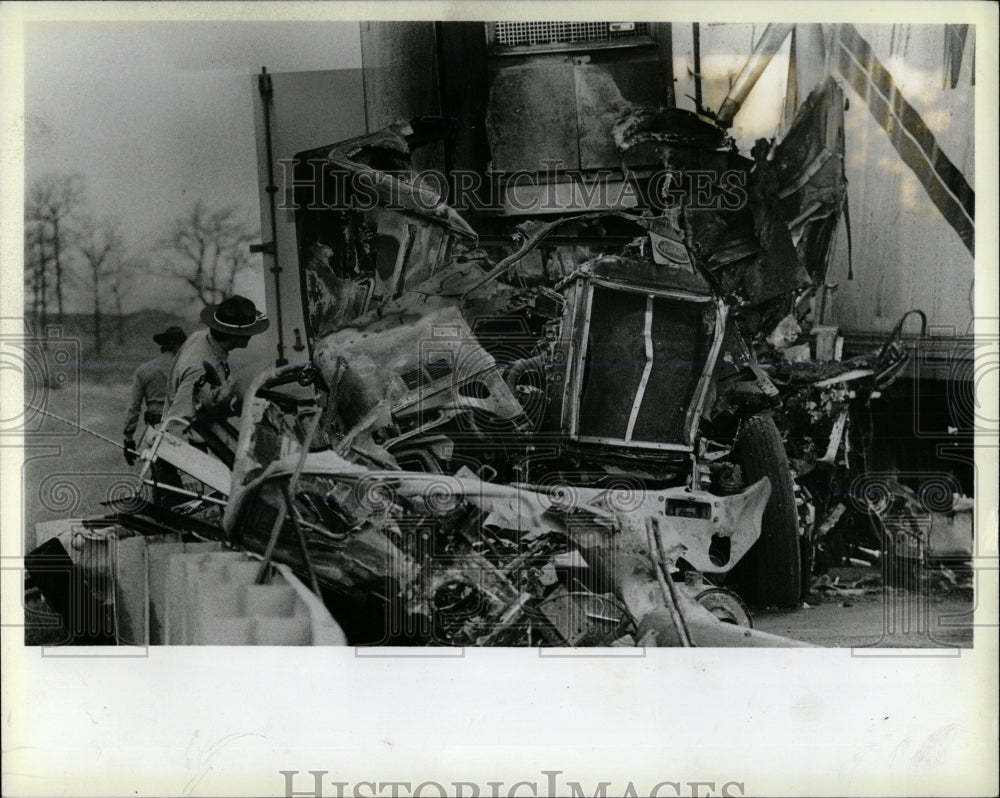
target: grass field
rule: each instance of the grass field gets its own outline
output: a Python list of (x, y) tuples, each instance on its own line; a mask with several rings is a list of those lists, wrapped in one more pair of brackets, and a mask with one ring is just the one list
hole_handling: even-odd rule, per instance
[[(159, 353), (151, 335), (177, 323), (190, 334), (201, 327), (194, 309), (191, 318), (181, 319), (160, 310), (147, 310), (122, 318), (122, 340), (118, 341), (116, 320), (107, 320), (102, 351), (97, 353), (94, 345), (93, 322), (90, 316), (66, 316), (59, 334), (51, 339), (45, 349), (35, 342), (23, 350), (24, 401), (69, 420), (83, 428), (107, 437), (116, 444), (121, 442), (132, 377), (136, 366)], [(35, 524), (41, 521), (105, 514), (110, 510), (100, 504), (138, 485), (139, 466), (128, 467), (119, 447), (60, 421), (26, 409), (23, 426), (25, 449), (22, 482), (26, 551), (33, 545)], [(248, 349), (234, 353), (231, 360), (234, 375), (245, 387), (258, 370), (272, 364), (263, 337), (257, 337)], [(41, 332), (35, 327), (35, 339)]]
[[(25, 357), (24, 401), (116, 441), (121, 441), (131, 379), (136, 366), (159, 351), (150, 336), (171, 324), (180, 324), (190, 330), (195, 326), (160, 311), (146, 311), (123, 318), (123, 342), (118, 342), (114, 320), (106, 324), (104, 345), (100, 354), (95, 351), (92, 321), (89, 317), (71, 316), (65, 318), (60, 332), (45, 349), (36, 344)], [(34, 527), (37, 522), (108, 512), (102, 505), (114, 492), (136, 482), (137, 469), (127, 465), (119, 448), (71, 426), (28, 409), (24, 417), (24, 460), (21, 474), (26, 545), (30, 550), (34, 537)]]

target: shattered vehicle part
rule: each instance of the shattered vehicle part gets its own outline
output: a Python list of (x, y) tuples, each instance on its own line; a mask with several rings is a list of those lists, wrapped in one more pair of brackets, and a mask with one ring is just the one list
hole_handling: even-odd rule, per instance
[[(297, 206), (311, 211), (297, 215), (304, 289), (307, 305), (305, 317), (310, 348), (324, 333), (335, 330), (432, 275), (435, 269), (448, 264), (458, 241), (475, 241), (476, 235), (466, 221), (426, 185), (415, 185), (403, 177), (412, 146), (434, 133), (434, 123), (416, 119), (412, 124), (397, 124), (378, 132), (298, 155), (296, 168)], [(319, 185), (310, 185), (304, 174), (318, 167), (322, 176)], [(363, 200), (351, 202), (358, 194), (346, 195), (351, 187), (363, 186)]]
[[(775, 176), (767, 160), (745, 161), (725, 150), (725, 135), (711, 124), (632, 110), (616, 130), (619, 149), (651, 148), (669, 165), (689, 167), (698, 153), (754, 173), (748, 210), (698, 215), (684, 208), (655, 214), (608, 212), (521, 226), (518, 246), (495, 264), (465, 248), (476, 243), (443, 205), (423, 215), (406, 202), (359, 212), (349, 196), (338, 210), (302, 211), (299, 218), (304, 283), (310, 287), (311, 351), (323, 388), (324, 423), (332, 449), (306, 454), (295, 496), (284, 488), (294, 453), (237, 465), (225, 526), (244, 545), (258, 545), (283, 511), (298, 521), (309, 539), (311, 561), (326, 589), (396, 605), (391, 615), (423, 639), (445, 631), (449, 642), (482, 643), (596, 639), (595, 626), (566, 626), (573, 606), (607, 625), (604, 640), (667, 604), (678, 621), (673, 582), (687, 571), (723, 575), (741, 560), (759, 536), (775, 473), (747, 474), (734, 459), (736, 432), (778, 395), (735, 325), (752, 308), (811, 285), (775, 200)], [(342, 172), (409, 193), (405, 163), (410, 144), (397, 128), (329, 148), (322, 182)], [(610, 222), (626, 235), (616, 251), (576, 251), (578, 259), (541, 282), (529, 257), (564, 230), (605, 229)], [(782, 558), (782, 603), (797, 600), (800, 587), (798, 525), (787, 467), (779, 465), (783, 520), (774, 534), (791, 553)], [(731, 261), (711, 260), (730, 231), (750, 231), (744, 260), (768, 271), (756, 275)], [(370, 246), (372, 221), (381, 230), (407, 230), (408, 241), (452, 241), (445, 247)], [(527, 582), (510, 579), (504, 571), (511, 561), (540, 566)], [(587, 569), (559, 569), (554, 560), (576, 554)], [(288, 537), (273, 554), (296, 562), (296, 545)], [(427, 552), (427, 545), (443, 547), (450, 570)], [(760, 567), (774, 583), (772, 550)], [(711, 445), (704, 439), (706, 418), (719, 441)], [(427, 509), (443, 501), (446, 513)]]
[(253, 584), (261, 562), (246, 552), (224, 550), (222, 541), (205, 542), (166, 528), (129, 529), (115, 521), (142, 527), (139, 514), (87, 521), (73, 519), (38, 524), (39, 545), (26, 560), (29, 577), (38, 585), (48, 604), (60, 614), (65, 632), (75, 644), (102, 645), (346, 645), (345, 635), (322, 602), (285, 565), (274, 564), (266, 584)]
[[(603, 572), (634, 622), (672, 600), (672, 581), (685, 569), (724, 575), (743, 557), (758, 537), (768, 491), (766, 479), (744, 485), (736, 469), (717, 462), (726, 496), (707, 493), (713, 468), (697, 460), (708, 451), (698, 436), (704, 415), (717, 415), (727, 396), (770, 390), (728, 319), (729, 308), (688, 243), (683, 215), (655, 216), (614, 212), (565, 219), (524, 232), (520, 248), (496, 264), (445, 249), (419, 253), (393, 248), (382, 267), (376, 250), (373, 272), (393, 275), (391, 284), (374, 291), (365, 313), (333, 306), (326, 292), (318, 306), (324, 319), (340, 318), (339, 327), (313, 340), (312, 354), (326, 394), (324, 416), (333, 449), (307, 455), (295, 496), (281, 486), (294, 455), (237, 467), (226, 523), (243, 545), (257, 545), (282, 511), (297, 519), (310, 538), (311, 563), (332, 590), (394, 602), (418, 637), (448, 629), (448, 640), (484, 643), (500, 639), (483, 630), (497, 623), (508, 641), (520, 617), (550, 598), (552, 567), (528, 589), (502, 576), (506, 557), (528, 562), (545, 555), (530, 548), (546, 541), (552, 557), (578, 553), (590, 572)], [(633, 228), (624, 250), (586, 259), (539, 291), (520, 278), (525, 257), (565, 225), (600, 224), (607, 218)], [(364, 175), (372, 170), (352, 153), (405, 149), (398, 136), (378, 134), (350, 144), (351, 158), (331, 158), (331, 168)], [(470, 582), (452, 570), (438, 580), (417, 540), (427, 538), (482, 575)], [(653, 563), (644, 534), (630, 547), (628, 529), (643, 529), (654, 519), (674, 537)], [(423, 227), (451, 228), (444, 212), (419, 218), (407, 207), (381, 210), (383, 228), (395, 214)], [(474, 517), (458, 534), (440, 524), (452, 515), (427, 513), (429, 485), (453, 515)], [(551, 598), (550, 613), (564, 619), (583, 581), (577, 573), (561, 598)], [(596, 633), (588, 627), (568, 630), (561, 621), (556, 637), (566, 642)], [(589, 563), (585, 550), (602, 550), (612, 563), (630, 561), (628, 568)], [(319, 234), (325, 220), (305, 212), (299, 228)], [(626, 619), (618, 610), (599, 614), (617, 635)], [(493, 329), (519, 329), (521, 344), (490, 336)], [(434, 616), (444, 609), (467, 620), (442, 626)], [(493, 503), (500, 497), (521, 509), (506, 518)], [(288, 539), (274, 555), (295, 559), (295, 545)], [(727, 351), (725, 380), (715, 372), (724, 347)], [(307, 271), (327, 268), (310, 256), (302, 264)], [(591, 586), (594, 597), (608, 594), (608, 581)], [(626, 507), (610, 507), (608, 496), (623, 496)], [(530, 637), (547, 624), (535, 617)], [(326, 263), (343, 260), (332, 247)], [(313, 253), (309, 234), (299, 243)]]
[[(671, 191), (637, 210), (568, 214), (549, 223), (517, 218), (506, 243), (479, 246), (474, 228), (409, 171), (414, 148), (444, 132), (440, 121), (417, 120), (296, 156), (296, 221), (309, 365), (274, 368), (259, 374), (246, 393), (236, 444), (210, 483), (225, 500), (225, 511), (194, 501), (192, 515), (209, 530), (205, 537), (260, 557), (255, 583), (284, 566), (312, 587), (351, 644), (491, 645), (790, 645), (791, 641), (755, 631), (741, 601), (718, 584), (752, 585), (759, 602), (796, 606), (810, 565), (813, 491), (796, 485), (775, 412), (794, 387), (777, 363), (757, 359), (772, 343), (794, 345), (793, 335), (770, 334), (787, 317), (799, 328), (829, 256), (827, 233), (841, 210), (842, 124), (836, 91), (828, 87), (807, 105), (785, 148), (761, 140), (749, 160), (738, 154), (722, 128), (690, 112), (615, 106), (614, 146), (624, 160), (657, 162), (682, 180), (686, 170), (711, 167), (736, 181), (712, 187), (724, 201), (706, 209), (667, 203)], [(809, 389), (833, 391), (854, 377), (839, 363), (835, 383)], [(869, 376), (887, 372), (850, 363)], [(834, 460), (843, 447), (830, 437)], [(693, 596), (687, 582), (706, 585)]]
[(722, 622), (749, 628), (753, 628), (753, 621), (749, 610), (746, 605), (737, 594), (724, 588), (708, 588), (694, 595), (694, 600), (711, 613)]
[(164, 426), (154, 431), (148, 427), (146, 431), (149, 440), (143, 442), (148, 444), (139, 455), (144, 464), (139, 479), (144, 479), (155, 471), (150, 466), (156, 461), (162, 461), (180, 469), (212, 490), (223, 496), (228, 494), (232, 479), (230, 471), (221, 460), (194, 447), (181, 438), (167, 431)]
[[(830, 565), (848, 557), (869, 563), (885, 562), (891, 547), (865, 507), (855, 507), (855, 512), (845, 512), (854, 505), (853, 484), (865, 473), (864, 440), (872, 434), (867, 429), (870, 403), (897, 379), (911, 356), (901, 337), (904, 326), (912, 315), (920, 319), (919, 337), (926, 335), (926, 318), (922, 311), (914, 310), (904, 314), (890, 332), (882, 346), (846, 360), (823, 360), (809, 354), (811, 348), (820, 349), (821, 341), (809, 342), (804, 330), (796, 325), (793, 335), (776, 332), (768, 338), (773, 350), (762, 356), (762, 366), (780, 392), (783, 412), (775, 415), (794, 476), (794, 484), (802, 534), (802, 569), (804, 577), (821, 576)], [(802, 346), (808, 355), (802, 359), (785, 357), (786, 353)], [(835, 336), (837, 328), (828, 328)]]
[[(647, 580), (636, 575), (650, 570), (645, 533), (637, 539), (634, 532), (656, 517), (661, 548), (705, 573), (724, 573), (753, 545), (769, 491), (765, 480), (737, 496), (719, 497), (677, 488), (634, 496), (609, 490), (578, 488), (571, 492), (538, 492), (527, 486), (498, 485), (474, 477), (365, 469), (328, 451), (307, 454), (291, 512), (304, 520), (311, 562), (322, 588), (356, 598), (376, 594), (403, 613), (404, 629), (418, 640), (449, 644), (531, 644), (539, 642), (578, 644), (584, 639), (610, 644), (636, 615), (649, 613)], [(296, 455), (274, 462), (236, 494), (226, 513), (225, 528), (245, 546), (261, 551), (273, 520), (288, 495), (278, 485), (294, 473), (300, 458)], [(273, 555), (303, 571), (302, 556), (287, 535)], [(595, 625), (564, 625), (591, 602), (604, 603), (614, 612), (590, 613)], [(607, 598), (617, 584), (623, 599)]]

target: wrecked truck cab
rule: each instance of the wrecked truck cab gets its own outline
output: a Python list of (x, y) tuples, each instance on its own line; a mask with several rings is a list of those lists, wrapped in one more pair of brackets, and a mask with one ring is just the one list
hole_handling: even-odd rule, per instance
[[(474, 230), (434, 192), (413, 182), (408, 167), (412, 146), (435, 131), (420, 121), (300, 155), (296, 180), (297, 228), (310, 363), (262, 372), (246, 393), (223, 517), (205, 520), (200, 530), (260, 559), (289, 569), (321, 599), (349, 643), (361, 644), (510, 645), (789, 645), (793, 642), (757, 633), (741, 602), (717, 584), (756, 551), (759, 573), (798, 596), (798, 553), (797, 521), (774, 513), (793, 506), (787, 461), (770, 417), (757, 413), (775, 398), (736, 319), (745, 320), (749, 297), (764, 303), (802, 280), (793, 267), (784, 283), (760, 281), (775, 253), (788, 255), (790, 240), (766, 213), (707, 219), (728, 257), (720, 259), (693, 218), (682, 212), (601, 211), (544, 223), (523, 219), (505, 253), (478, 249)], [(760, 544), (776, 534), (785, 549), (780, 564), (761, 556)], [(735, 433), (718, 436), (720, 417), (734, 421)]]
[[(408, 326), (382, 324), (397, 312), (329, 335), (317, 344), (317, 356), (329, 341), (342, 344), (338, 370), (316, 369), (317, 385), (323, 389), (330, 447), (313, 452), (315, 439), (279, 407), (271, 388), (303, 376), (303, 367), (283, 367), (259, 379), (245, 403), (232, 492), (223, 524), (234, 543), (288, 564), (317, 584), (352, 643), (413, 642), (455, 645), (602, 645), (632, 640), (643, 617), (663, 611), (670, 563), (685, 559), (690, 569), (703, 574), (725, 574), (755, 542), (771, 488), (764, 478), (736, 495), (719, 496), (682, 485), (660, 490), (642, 490), (621, 481), (601, 485), (607, 474), (590, 474), (590, 485), (550, 477), (541, 484), (497, 481), (472, 454), (476, 443), (487, 436), (486, 422), (507, 428), (501, 441), (511, 459), (530, 461), (532, 436), (502, 413), (492, 413), (477, 396), (463, 397), (459, 389), (468, 382), (460, 367), (440, 383), (406, 389), (414, 335), (435, 320), (446, 319), (445, 334), (463, 323), (454, 305), (415, 318)], [(350, 409), (362, 417), (347, 430), (339, 409), (349, 403), (352, 372), (385, 366), (373, 406)], [(400, 433), (413, 407), (428, 415), (424, 423)], [(437, 357), (455, 342), (429, 328)], [(472, 376), (482, 380), (482, 364), (500, 373), (495, 360), (473, 358)], [(670, 598), (671, 606), (694, 601), (702, 586), (689, 595)], [(316, 408), (305, 425), (314, 431), (322, 417)], [(665, 561), (650, 561), (651, 539)], [(519, 404), (509, 390), (506, 396), (518, 416)], [(467, 427), (451, 423), (466, 413)], [(281, 533), (288, 520), (296, 534)], [(360, 358), (346, 345), (355, 339)]]
[[(757, 541), (771, 488), (767, 477), (712, 493), (698, 429), (727, 330), (727, 306), (697, 266), (673, 218), (618, 213), (590, 215), (524, 229), (516, 251), (498, 263), (461, 243), (475, 243), (453, 210), (439, 202), (431, 208), (399, 167), (406, 139), (397, 128), (327, 149), (325, 177), (352, 191), (379, 186), (375, 208), (353, 193), (342, 207), (302, 210), (299, 227), (317, 406), (294, 419), (267, 387), (305, 372), (287, 367), (262, 378), (246, 403), (225, 527), (233, 542), (295, 566), (342, 611), (337, 617), (354, 640), (424, 642), (471, 645), (606, 644), (635, 638), (643, 617), (684, 603), (674, 583), (680, 565), (693, 587), (705, 576), (727, 574)], [(610, 219), (631, 230), (626, 248), (584, 260), (559, 280), (530, 286), (518, 276), (518, 261), (563, 225)]]
[[(704, 574), (724, 573), (754, 543), (771, 489), (764, 478), (740, 494), (722, 497), (682, 487), (637, 493), (589, 487), (533, 486), (492, 482), (463, 469), (454, 475), (373, 465), (370, 446), (358, 448), (350, 434), (332, 448), (312, 452), (310, 432), (297, 445), (294, 427), (285, 427), (279, 445), (260, 445), (267, 438), (273, 439), (278, 416), (270, 399), (257, 399), (243, 409), (246, 425), (271, 429), (242, 436), (232, 492), (223, 523), (232, 543), (292, 567), (321, 593), (351, 642), (456, 645), (610, 645), (642, 642), (637, 632), (669, 609), (673, 618), (693, 613), (694, 621), (677, 626), (672, 644), (696, 644), (718, 634), (719, 621), (696, 606), (705, 586), (696, 582), (672, 587), (671, 563), (685, 557)], [(776, 644), (775, 640), (743, 630), (729, 644)], [(297, 367), (284, 367), (260, 385), (292, 376)]]

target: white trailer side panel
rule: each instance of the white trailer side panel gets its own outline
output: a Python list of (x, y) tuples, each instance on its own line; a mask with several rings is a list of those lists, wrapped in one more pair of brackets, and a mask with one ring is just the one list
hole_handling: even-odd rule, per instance
[[(888, 331), (909, 308), (924, 309), (935, 335), (966, 335), (973, 316), (974, 258), (952, 227), (945, 220), (914, 173), (903, 162), (862, 97), (845, 84), (850, 107), (845, 114), (846, 159), (853, 251), (853, 280), (848, 280), (848, 251), (843, 224), (827, 280), (838, 285), (829, 322), (860, 336)], [(944, 81), (944, 25), (860, 25), (858, 30), (890, 73), (899, 92), (919, 114), (944, 153), (974, 189), (974, 90), (971, 73), (973, 36), (971, 30), (956, 88)]]
[[(271, 144), (275, 186), (276, 213), (275, 248), (279, 271), (277, 283), (273, 271), (274, 257), (264, 254), (266, 305), (272, 324), (267, 333), (267, 349), (273, 362), (278, 357), (278, 293), (281, 300), (281, 325), (284, 357), (291, 363), (304, 362), (309, 355), (305, 347), (305, 330), (298, 266), (298, 255), (294, 211), (291, 200), (291, 166), (283, 167), (282, 162), (289, 162), (296, 153), (341, 141), (366, 133), (365, 99), (361, 66), (354, 69), (271, 74), (273, 91), (270, 112)], [(252, 86), (256, 126), (262, 241), (270, 241), (272, 236), (269, 198), (266, 141), (262, 100), (255, 75)]]

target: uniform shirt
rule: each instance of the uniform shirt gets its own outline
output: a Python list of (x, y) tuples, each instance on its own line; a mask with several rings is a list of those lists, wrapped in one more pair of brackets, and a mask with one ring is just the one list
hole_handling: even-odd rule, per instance
[[(190, 420), (194, 414), (194, 398), (193, 393), (195, 384), (205, 373), (204, 362), (213, 366), (220, 380), (225, 383), (230, 382), (228, 359), (228, 353), (209, 334), (207, 327), (190, 335), (180, 349), (171, 369), (167, 386), (167, 408), (164, 413), (164, 421), (171, 417), (182, 416)], [(220, 389), (215, 389), (212, 393), (218, 393)]]
[(135, 371), (132, 383), (124, 434), (125, 438), (132, 438), (137, 426), (143, 402), (147, 413), (161, 414), (166, 400), (168, 376), (175, 356), (169, 352), (164, 352), (157, 357), (140, 365)]

